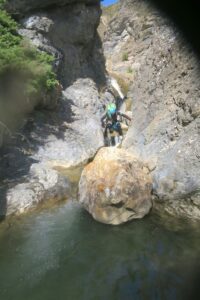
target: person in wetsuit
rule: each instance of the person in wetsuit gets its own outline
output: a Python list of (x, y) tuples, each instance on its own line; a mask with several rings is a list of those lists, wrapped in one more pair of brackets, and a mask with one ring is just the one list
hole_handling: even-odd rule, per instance
[[(123, 134), (120, 122), (121, 117), (123, 117), (131, 121), (131, 118), (117, 110), (116, 105), (113, 103), (112, 103), (107, 106), (107, 108), (106, 113), (101, 117), (102, 126), (105, 127), (104, 136), (104, 137), (107, 142), (108, 138), (108, 130), (111, 136), (111, 145), (114, 146), (115, 144), (119, 144), (122, 140), (123, 136)], [(118, 136), (117, 138), (118, 142), (117, 143), (114, 134), (116, 132), (117, 132)]]

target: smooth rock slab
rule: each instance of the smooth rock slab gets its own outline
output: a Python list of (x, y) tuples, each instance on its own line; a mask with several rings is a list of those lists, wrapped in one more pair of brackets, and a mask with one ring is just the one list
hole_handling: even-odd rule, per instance
[(71, 186), (69, 180), (64, 176), (55, 170), (51, 169), (43, 163), (36, 163), (31, 166), (30, 171), (30, 176), (28, 182), (17, 184), (7, 191), (6, 196), (6, 204), (5, 210), (0, 209), (0, 216), (5, 215), (20, 214), (37, 207), (38, 204), (48, 200), (53, 200), (54, 202), (63, 200), (69, 197), (71, 193)]
[(135, 219), (141, 218), (148, 214), (152, 206), (151, 197), (151, 192), (152, 188), (151, 179), (147, 173), (145, 168), (142, 163), (136, 160), (134, 156), (125, 150), (110, 147), (112, 148), (101, 148), (94, 160), (94, 161), (87, 165), (83, 171), (81, 177), (79, 184), (79, 200), (90, 214), (91, 213), (94, 219), (103, 223), (116, 225)]

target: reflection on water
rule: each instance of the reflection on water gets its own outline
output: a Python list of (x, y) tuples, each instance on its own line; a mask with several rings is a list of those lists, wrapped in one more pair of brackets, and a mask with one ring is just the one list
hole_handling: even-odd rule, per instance
[(0, 300), (56, 300), (71, 299), (92, 300), (100, 299), (104, 300), (149, 299), (197, 299), (198, 275), (200, 264), (200, 237), (198, 231), (200, 226), (192, 227), (188, 224), (182, 222), (165, 224), (160, 220), (152, 216), (122, 226), (114, 227), (101, 224), (94, 221), (86, 212), (82, 210), (76, 202), (70, 202), (56, 208), (25, 216), (18, 220), (11, 226), (5, 223), (0, 230)]

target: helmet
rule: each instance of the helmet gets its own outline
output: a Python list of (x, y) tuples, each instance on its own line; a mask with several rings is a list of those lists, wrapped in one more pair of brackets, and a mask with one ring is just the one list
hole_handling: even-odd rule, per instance
[(113, 114), (117, 113), (116, 112), (116, 105), (113, 103), (109, 104), (108, 103), (107, 109), (107, 113), (110, 118)]

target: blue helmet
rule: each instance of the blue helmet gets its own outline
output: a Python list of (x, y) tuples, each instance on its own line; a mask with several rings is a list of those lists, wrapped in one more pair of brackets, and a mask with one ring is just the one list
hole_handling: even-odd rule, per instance
[(109, 104), (108, 103), (107, 109), (107, 113), (109, 117), (110, 117), (116, 113), (116, 105), (113, 103)]

